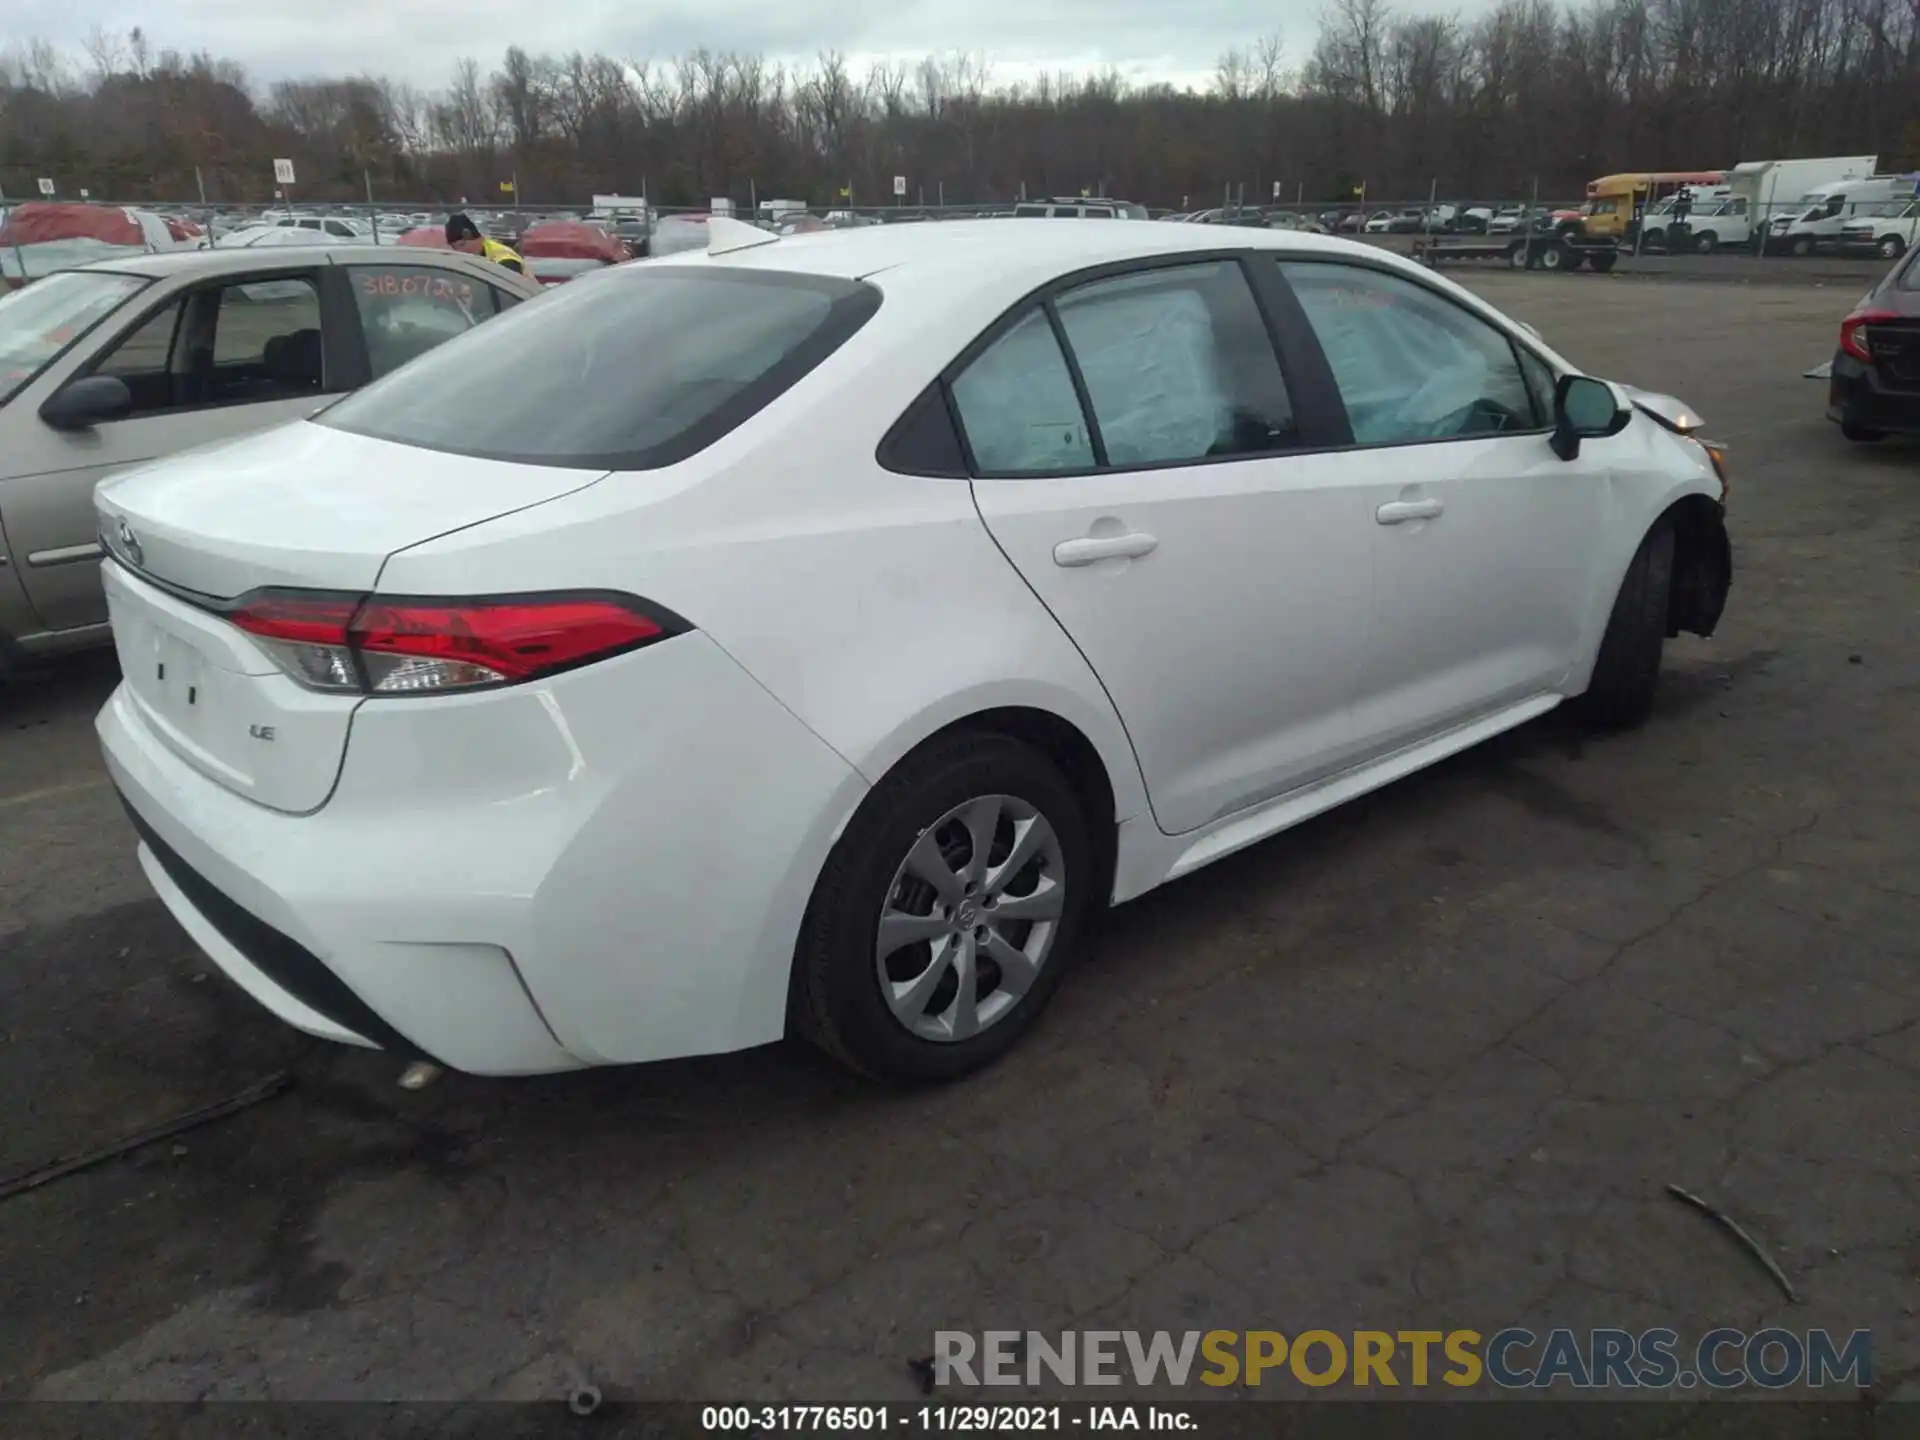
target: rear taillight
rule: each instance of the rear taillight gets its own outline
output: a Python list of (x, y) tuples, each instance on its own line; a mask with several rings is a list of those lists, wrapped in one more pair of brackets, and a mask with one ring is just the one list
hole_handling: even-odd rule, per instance
[(264, 650), (298, 683), (319, 691), (381, 695), (440, 693), (523, 682), (634, 649), (688, 629), (680, 618), (628, 596), (605, 592), (519, 595), (474, 599), (363, 596), (292, 590), (262, 590), (241, 598), (225, 617), (260, 641)]
[(1842, 319), (1840, 331), (1840, 349), (1849, 356), (1865, 363), (1872, 363), (1873, 357), (1862, 330), (1865, 326), (1897, 320), (1902, 317), (1891, 311), (1874, 309), (1858, 309)]

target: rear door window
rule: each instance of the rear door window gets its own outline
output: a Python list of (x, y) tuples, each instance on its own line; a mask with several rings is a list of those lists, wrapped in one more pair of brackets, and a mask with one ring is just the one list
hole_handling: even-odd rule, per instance
[(1288, 392), (1259, 310), (1239, 264), (1229, 260), (1151, 270), (1086, 284), (1061, 296), (1056, 303), (1068, 344), (1081, 370), (1108, 465), (1123, 467), (1272, 451), (1298, 444)]
[(1030, 311), (967, 367), (953, 384), (954, 401), (978, 471), (987, 474), (1032, 474), (1091, 468), (1095, 458), (1072, 377), (1045, 312), (1037, 308)]
[(682, 268), (654, 265), (591, 283), (558, 286), (537, 305), (521, 306), (477, 332), (434, 350), (329, 409), (317, 421), (337, 429), (431, 449), (513, 462), (603, 470), (641, 470), (677, 463), (719, 439), (787, 390), (855, 333), (880, 305), (879, 291), (858, 281), (786, 272)]

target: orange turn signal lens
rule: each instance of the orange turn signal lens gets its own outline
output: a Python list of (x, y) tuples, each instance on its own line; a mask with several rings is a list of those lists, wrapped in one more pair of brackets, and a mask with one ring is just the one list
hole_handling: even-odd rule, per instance
[(1730, 490), (1730, 478), (1727, 460), (1727, 446), (1722, 442), (1703, 439), (1698, 442), (1707, 453), (1722, 486), (1722, 501), (1724, 505)]

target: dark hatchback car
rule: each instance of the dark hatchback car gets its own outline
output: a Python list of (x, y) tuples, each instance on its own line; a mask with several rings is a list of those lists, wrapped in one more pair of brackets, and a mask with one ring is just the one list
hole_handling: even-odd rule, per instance
[(1920, 247), (1908, 252), (1841, 323), (1839, 343), (1830, 372), (1828, 418), (1838, 423), (1847, 439), (1870, 443), (1891, 434), (1920, 434)]

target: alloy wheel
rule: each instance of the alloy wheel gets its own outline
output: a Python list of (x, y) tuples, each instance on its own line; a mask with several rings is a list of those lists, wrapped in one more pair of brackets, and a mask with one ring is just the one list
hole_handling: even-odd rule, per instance
[(986, 795), (958, 804), (921, 832), (897, 868), (881, 910), (875, 938), (875, 968), (883, 999), (895, 1019), (917, 1037), (942, 1044), (966, 1040), (1006, 1018), (1036, 982), (1053, 946), (1065, 908), (1067, 877), (1062, 846), (1050, 821), (1032, 804), (1010, 795)]

